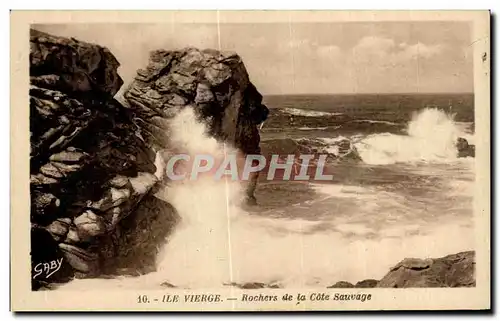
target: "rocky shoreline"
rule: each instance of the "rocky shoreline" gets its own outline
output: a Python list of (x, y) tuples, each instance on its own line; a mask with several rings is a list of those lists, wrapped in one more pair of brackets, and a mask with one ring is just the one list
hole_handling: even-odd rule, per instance
[[(30, 35), (30, 165), (32, 290), (44, 289), (52, 283), (63, 283), (75, 278), (100, 277), (118, 275), (141, 275), (155, 270), (155, 258), (159, 247), (178, 222), (179, 217), (172, 205), (154, 196), (162, 182), (155, 162), (159, 154), (170, 149), (167, 121), (186, 106), (193, 106), (199, 117), (206, 121), (212, 135), (234, 146), (246, 154), (261, 153), (258, 125), (268, 117), (269, 111), (262, 103), (262, 96), (253, 84), (240, 57), (235, 53), (190, 48), (174, 51), (158, 50), (151, 52), (149, 65), (140, 70), (119, 101), (115, 96), (124, 84), (117, 71), (120, 64), (107, 48), (75, 39), (54, 36), (32, 29)], [(335, 287), (474, 286), (474, 252), (467, 252), (430, 260), (405, 260), (392, 269), (382, 280), (366, 280), (354, 285), (339, 281)], [(254, 176), (247, 190), (248, 201), (255, 202), (254, 191), (258, 177)], [(257, 282), (249, 287), (265, 286)]]
[(368, 279), (353, 284), (343, 281), (338, 282), (327, 288), (419, 288), (423, 287), (427, 288), (442, 287), (475, 287), (476, 283), (475, 278), (475, 251), (468, 251), (444, 256), (446, 257), (421, 259), (417, 258), (406, 258), (391, 268), (389, 272), (380, 280)]
[[(475, 274), (475, 251), (467, 251), (449, 255), (444, 257), (423, 259), (415, 258), (407, 258), (398, 263), (393, 267), (389, 271), (384, 277), (379, 280), (373, 279), (365, 279), (354, 284), (346, 281), (339, 281), (326, 287), (330, 289), (351, 288), (425, 288), (448, 287), (476, 287)], [(241, 284), (227, 284), (242, 289), (261, 289), (265, 288), (274, 289), (278, 289), (282, 287), (278, 284), (269, 284), (258, 282), (252, 282)], [(173, 287), (170, 283), (168, 287)]]
[[(179, 218), (174, 208), (154, 195), (162, 183), (156, 164), (159, 153), (169, 150), (167, 121), (186, 106), (192, 106), (200, 118), (206, 121), (212, 135), (238, 148), (244, 153), (258, 153), (260, 140), (257, 125), (268, 116), (268, 108), (262, 104), (262, 96), (251, 82), (241, 58), (234, 53), (188, 48), (176, 51), (158, 50), (151, 52), (149, 65), (139, 71), (120, 101), (114, 97), (124, 84), (117, 71), (120, 64), (107, 48), (75, 39), (55, 36), (32, 29), (30, 35), (30, 165), (32, 286), (35, 291), (44, 284), (104, 275), (143, 274), (154, 270), (155, 256), (160, 246)], [(248, 198), (252, 201), (256, 178), (248, 189)]]

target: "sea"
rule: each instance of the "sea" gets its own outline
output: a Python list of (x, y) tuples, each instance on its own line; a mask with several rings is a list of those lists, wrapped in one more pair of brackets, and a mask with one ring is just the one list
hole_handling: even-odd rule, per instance
[[(247, 206), (240, 202), (245, 185), (240, 182), (203, 180), (174, 183), (156, 195), (173, 204), (181, 216), (181, 223), (165, 242), (158, 257), (156, 272), (137, 277), (124, 276), (113, 279), (74, 280), (59, 289), (80, 290), (102, 288), (159, 289), (164, 284), (191, 289), (214, 289), (255, 283), (284, 288), (325, 288), (339, 281), (356, 282), (366, 279), (380, 279), (397, 263), (405, 258), (433, 258), (475, 249), (473, 202), (475, 174), (473, 157), (458, 158), (454, 144), (459, 136), (474, 144), (474, 94), (357, 94), (353, 95), (293, 95), (265, 96), (263, 101), (270, 110), (269, 117), (260, 127), (261, 142), (272, 141), (276, 146), (291, 139), (335, 145), (339, 139), (347, 138), (352, 141), (362, 160), (358, 162), (332, 162), (327, 164), (333, 174), (332, 181), (314, 182), (281, 181), (260, 179), (256, 191), (257, 205)], [(193, 153), (210, 151), (214, 153), (227, 152), (230, 147), (204, 135), (204, 125), (197, 122), (193, 112), (186, 109), (172, 121), (172, 133), (177, 143)]]

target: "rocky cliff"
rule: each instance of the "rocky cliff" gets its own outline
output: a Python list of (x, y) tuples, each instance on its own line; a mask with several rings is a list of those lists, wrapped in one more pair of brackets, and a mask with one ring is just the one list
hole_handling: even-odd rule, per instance
[[(30, 40), (30, 123), (31, 229), (33, 288), (37, 288), (46, 282), (63, 281), (71, 277), (101, 274), (107, 268), (111, 272), (114, 258), (129, 250), (120, 234), (127, 230), (122, 222), (141, 202), (156, 182), (154, 160), (154, 154), (136, 133), (138, 128), (132, 121), (131, 114), (112, 97), (124, 83), (116, 71), (120, 64), (106, 48), (76, 40), (53, 36), (31, 29)], [(57, 271), (49, 265), (62, 259), (61, 266)], [(155, 204), (166, 208), (169, 204)]]
[[(107, 48), (77, 40), (54, 36), (31, 29), (30, 40), (30, 110), (31, 240), (33, 288), (37, 289), (46, 283), (64, 281), (70, 278), (120, 273), (133, 274), (149, 272), (153, 269), (156, 251), (178, 219), (174, 208), (153, 195), (158, 180), (155, 163), (157, 152), (169, 148), (168, 130), (164, 122), (186, 106), (194, 106), (200, 117), (207, 120), (212, 135), (231, 144), (245, 153), (258, 153), (260, 139), (256, 125), (267, 117), (268, 109), (261, 103), (262, 97), (250, 81), (243, 62), (237, 54), (188, 48), (180, 51), (153, 51), (148, 67), (138, 71), (135, 79), (125, 92), (123, 103), (113, 97), (124, 84), (117, 71), (120, 64)], [(253, 198), (254, 183), (248, 191), (249, 199)], [(51, 269), (52, 262), (58, 265), (61, 257), (61, 267)]]
[[(124, 97), (132, 110), (141, 128), (140, 133), (151, 150), (158, 151), (169, 149), (168, 128), (166, 121), (176, 115), (179, 111), (187, 106), (194, 107), (199, 117), (205, 121), (210, 135), (228, 143), (245, 154), (260, 154), (260, 138), (257, 125), (266, 119), (269, 112), (268, 108), (262, 104), (262, 96), (251, 82), (243, 62), (236, 53), (211, 50), (199, 50), (194, 47), (176, 51), (159, 50), (151, 52), (148, 67), (139, 70), (133, 82), (125, 92)], [(253, 202), (257, 175), (253, 175), (248, 190), (248, 199)]]

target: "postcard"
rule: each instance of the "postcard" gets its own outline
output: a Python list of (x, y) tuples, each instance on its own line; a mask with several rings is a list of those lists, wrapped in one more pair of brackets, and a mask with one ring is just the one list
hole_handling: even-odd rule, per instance
[(490, 297), (490, 11), (192, 11), (11, 11), (11, 20), (11, 311), (285, 311), (490, 310)]

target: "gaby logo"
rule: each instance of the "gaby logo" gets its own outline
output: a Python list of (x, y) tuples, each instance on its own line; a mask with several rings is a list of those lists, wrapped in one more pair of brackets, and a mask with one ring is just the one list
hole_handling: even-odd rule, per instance
[(184, 154), (177, 154), (170, 157), (164, 166), (165, 173), (168, 179), (176, 181), (181, 180), (195, 180), (202, 176), (210, 176), (217, 180), (223, 179), (240, 180), (244, 181), (251, 179), (257, 175), (263, 176), (268, 180), (293, 180), (300, 181), (317, 180), (321, 181), (332, 180), (333, 176), (325, 172), (325, 166), (328, 155), (314, 155), (310, 154), (296, 155), (271, 155), (270, 160), (262, 155), (251, 154), (245, 156), (235, 153), (222, 155), (216, 157), (208, 154), (198, 154), (194, 155)]
[(36, 272), (32, 278), (34, 279), (40, 276), (40, 277), (49, 278), (61, 268), (63, 262), (63, 258), (58, 258), (58, 259), (47, 262), (38, 263), (34, 268), (35, 273)]

